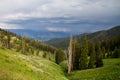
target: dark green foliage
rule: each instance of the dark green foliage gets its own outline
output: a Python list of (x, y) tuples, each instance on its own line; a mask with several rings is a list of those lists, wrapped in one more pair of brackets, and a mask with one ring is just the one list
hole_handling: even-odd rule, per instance
[(103, 65), (102, 56), (103, 56), (101, 48), (101, 43), (99, 41), (96, 45), (96, 67), (102, 67)]
[(106, 57), (106, 52), (105, 47), (102, 47), (103, 59), (107, 58)]
[(43, 58), (46, 58), (47, 53), (45, 51), (43, 54)]
[(59, 48), (55, 54), (55, 62), (58, 64), (64, 60), (65, 60), (65, 55), (61, 49), (60, 50)]
[(89, 66), (87, 66), (88, 59), (87, 61), (88, 55), (88, 42), (86, 37), (85, 35), (82, 41), (81, 53), (80, 58), (80, 69), (83, 70), (81, 69), (85, 69)]
[(89, 54), (90, 52), (90, 58), (88, 67), (90, 68), (94, 68), (95, 67), (96, 57), (95, 47), (94, 43), (91, 42), (91, 46), (90, 50)]
[(112, 58), (120, 58), (120, 48), (118, 48), (116, 47), (113, 53)]
[(78, 70), (79, 68), (79, 62), (80, 64), (79, 60), (81, 52), (81, 49), (79, 48), (81, 48), (79, 43), (75, 42), (74, 41), (74, 45), (75, 49), (74, 47), (75, 50), (74, 50), (73, 63), (73, 70)]
[(113, 54), (113, 52), (117, 46), (118, 49), (120, 46), (120, 35), (112, 39), (107, 40), (109, 39), (107, 39), (101, 42), (101, 47), (104, 47), (104, 49), (102, 49), (103, 55), (103, 59), (105, 54), (105, 58), (112, 58)]

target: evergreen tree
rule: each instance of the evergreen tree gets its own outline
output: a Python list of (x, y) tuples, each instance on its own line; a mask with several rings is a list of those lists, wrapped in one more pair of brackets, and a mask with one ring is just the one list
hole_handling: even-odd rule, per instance
[(88, 57), (88, 44), (87, 37), (85, 35), (82, 41), (81, 53), (80, 58), (80, 69), (83, 70), (81, 69), (86, 69), (87, 68), (87, 64), (88, 60), (87, 61)]
[(103, 59), (107, 58), (106, 57), (106, 52), (105, 47), (102, 47)]
[(120, 49), (116, 47), (113, 53), (112, 58), (120, 58)]
[(43, 54), (43, 58), (46, 58), (47, 54), (45, 51)]
[(90, 68), (94, 68), (95, 66), (94, 67), (96, 60), (96, 59), (95, 46), (93, 42), (91, 43), (90, 54), (90, 58), (88, 67)]
[(102, 55), (103, 57), (101, 47), (101, 43), (99, 42), (98, 41), (96, 48), (96, 67), (100, 67), (103, 66)]
[(58, 49), (55, 54), (55, 62), (58, 64), (64, 60), (65, 60), (65, 56), (64, 52), (60, 49)]
[(79, 68), (79, 62), (80, 64), (79, 60), (81, 51), (80, 53), (80, 47), (79, 42), (78, 44), (75, 40), (74, 44), (74, 48), (75, 46), (74, 51), (74, 52), (73, 56), (74, 54), (73, 59), (73, 70), (78, 70)]

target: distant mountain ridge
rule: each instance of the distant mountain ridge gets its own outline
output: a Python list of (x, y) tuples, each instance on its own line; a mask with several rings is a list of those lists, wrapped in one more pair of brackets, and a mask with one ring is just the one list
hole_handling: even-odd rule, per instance
[(43, 41), (45, 41), (49, 40), (53, 38), (57, 38), (66, 37), (70, 35), (70, 33), (68, 32), (62, 32), (58, 31), (60, 32), (50, 31), (41, 31), (26, 29), (7, 29), (10, 31), (15, 33), (19, 35), (25, 36), (35, 39)]
[[(81, 37), (82, 39), (83, 35), (86, 35), (88, 39), (88, 40), (97, 41), (101, 41), (107, 39), (113, 38), (119, 36), (120, 36), (120, 26), (116, 26), (108, 30), (103, 30), (92, 33), (86, 33), (74, 36), (79, 43), (81, 42)], [(69, 37), (65, 37), (67, 38), (55, 38), (48, 41), (46, 43), (54, 46), (60, 48), (64, 49), (68, 47), (69, 39)]]

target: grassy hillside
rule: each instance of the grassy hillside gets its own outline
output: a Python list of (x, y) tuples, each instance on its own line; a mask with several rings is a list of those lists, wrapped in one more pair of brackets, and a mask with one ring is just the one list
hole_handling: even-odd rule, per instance
[(100, 68), (90, 69), (79, 71), (75, 71), (70, 74), (69, 77), (70, 80), (120, 80), (120, 58), (118, 59), (104, 59), (104, 66)]
[(39, 57), (35, 56), (31, 55), (33, 56), (24, 55), (19, 53), (12, 50), (6, 49), (2, 49), (4, 48), (0, 47), (0, 80), (68, 80), (64, 75), (64, 73), (61, 68), (61, 67), (56, 64), (55, 63)]

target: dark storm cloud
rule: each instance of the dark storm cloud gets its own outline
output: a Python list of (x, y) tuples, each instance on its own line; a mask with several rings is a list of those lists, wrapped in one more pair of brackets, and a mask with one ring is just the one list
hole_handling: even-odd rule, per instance
[(105, 29), (115, 26), (120, 24), (120, 4), (119, 6), (120, 0), (70, 0), (28, 0), (2, 0), (0, 4), (0, 27), (3, 28), (21, 28), (28, 29), (45, 30), (62, 31), (81, 32), (88, 32)]

